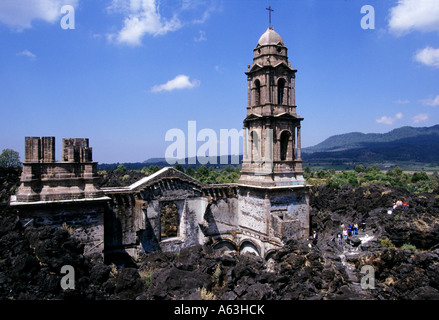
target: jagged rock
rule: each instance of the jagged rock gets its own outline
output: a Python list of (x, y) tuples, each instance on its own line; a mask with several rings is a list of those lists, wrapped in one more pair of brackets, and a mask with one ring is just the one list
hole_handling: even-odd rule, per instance
[[(265, 260), (252, 254), (218, 253), (208, 246), (199, 246), (182, 249), (179, 253), (152, 252), (144, 255), (134, 268), (119, 268), (115, 274), (112, 267), (83, 256), (83, 246), (71, 237), (67, 230), (29, 225), (25, 227), (18, 223), (15, 212), (7, 206), (0, 207), (0, 299), (205, 299), (200, 290), (204, 289), (216, 299), (398, 299), (439, 299), (439, 198), (434, 194), (413, 194), (404, 189), (378, 186), (354, 187), (346, 186), (339, 190), (323, 186), (312, 188), (310, 199), (311, 211), (311, 227), (319, 233), (319, 243), (310, 246), (310, 241), (287, 240), (285, 245), (272, 256), (269, 269)], [(367, 222), (366, 231), (349, 238), (349, 243), (342, 246), (330, 241), (332, 236), (341, 231), (340, 225), (358, 222), (364, 218)], [(75, 267), (76, 289), (63, 291), (60, 285), (60, 266), (70, 264)], [(375, 273), (375, 290), (361, 290), (359, 282), (362, 276), (360, 271), (363, 265), (373, 266)], [(394, 199), (404, 198), (409, 204), (408, 209), (397, 208), (387, 215)], [(379, 240), (389, 238), (397, 248), (383, 248)], [(411, 244), (422, 250), (406, 250), (397, 247), (404, 244)], [(139, 270), (151, 272), (147, 280), (139, 275)], [(13, 187), (7, 183), (9, 190)]]

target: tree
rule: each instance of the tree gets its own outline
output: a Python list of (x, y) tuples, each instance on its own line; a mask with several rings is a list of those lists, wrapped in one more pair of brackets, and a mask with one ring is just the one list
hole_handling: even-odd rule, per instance
[(150, 165), (148, 169), (149, 174), (152, 174), (160, 170), (161, 168), (157, 165)]
[(209, 171), (207, 167), (203, 165), (202, 165), (198, 167), (196, 171), (198, 177), (199, 176), (207, 176), (209, 173)]
[(19, 154), (18, 152), (11, 149), (3, 149), (2, 153), (0, 155), (0, 167), (5, 167), (3, 168), (11, 167), (16, 168), (21, 167), (21, 163), (19, 159)]
[(195, 171), (194, 168), (190, 167), (187, 167), (186, 170), (186, 174), (192, 177), (195, 175)]
[(183, 173), (185, 172), (184, 167), (180, 164), (176, 164), (174, 167), (175, 169)]
[(118, 172), (122, 172), (120, 173), (126, 172), (126, 168), (123, 164), (119, 164), (121, 165), (118, 165), (115, 171)]
[(430, 178), (426, 172), (422, 171), (423, 172), (415, 172), (412, 177), (411, 180), (412, 183), (416, 183), (420, 181), (426, 181), (430, 180)]

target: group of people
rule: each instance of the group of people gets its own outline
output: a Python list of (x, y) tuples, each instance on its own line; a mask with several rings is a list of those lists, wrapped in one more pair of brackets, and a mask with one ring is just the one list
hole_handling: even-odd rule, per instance
[[(337, 242), (338, 245), (341, 245), (343, 239), (345, 243), (349, 237), (360, 234), (358, 233), (360, 227), (363, 232), (364, 232), (366, 228), (366, 220), (363, 218), (361, 221), (360, 225), (357, 223), (353, 224), (349, 224), (346, 228), (344, 224), (341, 225), (342, 231), (342, 232), (337, 233), (334, 237), (334, 234), (331, 239), (331, 242)], [(315, 246), (316, 245), (318, 240), (318, 235), (316, 231), (314, 229), (312, 236), (312, 242)]]
[(393, 200), (393, 209), (394, 209), (400, 206), (403, 206), (404, 209), (406, 209), (408, 205), (409, 204), (405, 201), (397, 200), (399, 201)]
[[(354, 223), (356, 224), (349, 224), (347, 228), (344, 224), (341, 225), (342, 231), (342, 232), (337, 233), (336, 236), (332, 237), (331, 241), (335, 242), (336, 241), (338, 245), (341, 245), (343, 239), (345, 243), (349, 237), (360, 234), (359, 233), (359, 227), (358, 223)], [(365, 231), (366, 227), (366, 220), (363, 218), (361, 221), (360, 226), (363, 232)]]

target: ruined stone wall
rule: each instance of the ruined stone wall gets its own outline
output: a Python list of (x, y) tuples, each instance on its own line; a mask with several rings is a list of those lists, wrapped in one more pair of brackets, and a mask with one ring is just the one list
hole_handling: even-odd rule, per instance
[(102, 197), (103, 193), (98, 190), (97, 185), (98, 178), (97, 173), (97, 163), (92, 161), (92, 150), (88, 145), (88, 139), (63, 139), (63, 162), (55, 162), (55, 137), (25, 137), (25, 160), (23, 164), (23, 171), (20, 179), (21, 183), (16, 195), (16, 202), (54, 201), (87, 198), (95, 198)]
[(97, 186), (97, 163), (92, 161), (92, 151), (88, 144), (88, 139), (63, 139), (63, 161), (55, 162), (55, 137), (25, 137), (25, 159), (18, 189), (16, 195), (11, 198), (10, 204), (17, 209), (19, 217), (23, 222), (32, 221), (37, 224), (66, 228), (85, 245), (85, 253), (90, 254), (103, 251), (104, 245), (104, 216), (108, 208), (106, 203), (108, 199)]
[(19, 207), (19, 217), (23, 224), (30, 223), (36, 225), (47, 225), (56, 228), (65, 228), (84, 245), (84, 255), (90, 255), (96, 253), (102, 253), (104, 248), (104, 218), (107, 207), (106, 201), (88, 201), (81, 200), (73, 202), (57, 202), (38, 204), (31, 204)]

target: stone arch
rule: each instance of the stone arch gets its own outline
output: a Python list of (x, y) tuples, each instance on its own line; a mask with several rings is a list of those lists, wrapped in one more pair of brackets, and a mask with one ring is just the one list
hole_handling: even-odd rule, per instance
[(282, 105), (283, 103), (284, 105), (285, 96), (285, 92), (286, 82), (284, 78), (280, 78), (278, 81), (277, 87), (278, 95), (278, 104)]
[(254, 82), (254, 96), (255, 106), (259, 106), (261, 103), (261, 84), (258, 78)]
[(292, 160), (292, 135), (290, 131), (288, 130), (283, 130), (280, 134), (278, 139), (279, 141), (279, 145), (280, 151), (279, 149), (280, 159), (281, 161)]
[(271, 249), (267, 251), (265, 255), (265, 261), (269, 261), (277, 252), (277, 250), (275, 249)]
[(245, 240), (243, 240), (240, 244), (239, 250), (240, 254), (246, 253), (247, 252), (252, 253), (258, 256), (262, 255), (260, 253), (261, 251), (258, 245), (252, 241), (247, 239)]
[(233, 241), (229, 239), (220, 239), (213, 244), (212, 247), (214, 250), (227, 251), (238, 251), (238, 247), (236, 243)]
[(250, 144), (250, 160), (252, 161), (256, 161), (260, 159), (261, 151), (261, 138), (256, 130), (252, 130), (249, 134)]

